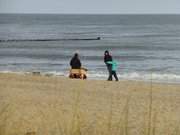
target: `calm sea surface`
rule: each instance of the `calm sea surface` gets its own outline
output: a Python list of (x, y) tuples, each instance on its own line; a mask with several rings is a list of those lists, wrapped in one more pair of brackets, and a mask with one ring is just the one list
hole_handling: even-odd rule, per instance
[[(148, 80), (152, 79), (155, 81), (176, 82), (180, 82), (180, 15), (47, 15), (17, 14), (0, 14), (0, 72), (26, 72), (39, 71), (45, 74), (63, 75), (67, 76), (70, 67), (69, 62), (75, 51), (79, 52), (81, 61), (84, 67), (89, 69), (88, 73), (89, 78), (96, 79), (106, 79), (108, 74), (103, 59), (104, 50), (109, 50), (114, 60), (118, 61), (118, 75), (120, 79), (139, 80)], [(84, 39), (95, 38), (100, 36), (102, 40), (71, 40), (74, 39)]]

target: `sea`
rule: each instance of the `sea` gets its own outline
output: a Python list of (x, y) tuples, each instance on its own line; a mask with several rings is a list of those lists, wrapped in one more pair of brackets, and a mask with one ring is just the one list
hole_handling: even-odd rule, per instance
[[(80, 59), (83, 66), (88, 69), (88, 79), (106, 80), (108, 76), (108, 72), (103, 59), (105, 50), (109, 50), (110, 53), (115, 61), (117, 61), (118, 65), (117, 73), (120, 80), (126, 80), (149, 81), (172, 83), (180, 83), (180, 15), (172, 14), (157, 14), (153, 15), (149, 14), (120, 14), (104, 15), (99, 14), (95, 15), (87, 14), (0, 14), (0, 72), (30, 73), (35, 72), (39, 72), (46, 75), (64, 76), (68, 77), (70, 67), (69, 63), (75, 52), (79, 52)], [(100, 36), (100, 41), (95, 39)]]

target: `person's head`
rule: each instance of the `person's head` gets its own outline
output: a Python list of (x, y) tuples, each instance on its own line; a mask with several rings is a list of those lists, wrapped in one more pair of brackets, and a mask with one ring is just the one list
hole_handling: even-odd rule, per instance
[(109, 55), (109, 51), (107, 49), (104, 53), (105, 57), (107, 55)]
[(78, 53), (75, 53), (74, 56), (74, 58), (78, 58), (79, 54), (78, 56)]

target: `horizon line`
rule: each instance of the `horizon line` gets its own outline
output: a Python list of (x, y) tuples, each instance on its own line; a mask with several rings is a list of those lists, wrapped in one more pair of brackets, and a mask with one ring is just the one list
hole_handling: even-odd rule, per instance
[(47, 15), (180, 15), (180, 13), (21, 13), (7, 12), (0, 12), (0, 14), (32, 14)]

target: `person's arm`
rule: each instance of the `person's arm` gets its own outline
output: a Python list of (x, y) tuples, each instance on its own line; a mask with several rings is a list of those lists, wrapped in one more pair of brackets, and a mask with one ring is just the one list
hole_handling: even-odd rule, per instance
[(79, 59), (79, 65), (81, 69), (81, 63)]
[(109, 64), (113, 64), (113, 62), (112, 61), (108, 61), (105, 63)]
[(70, 65), (71, 67), (72, 65), (72, 60), (71, 58)]
[(105, 63), (109, 64), (112, 64), (112, 61), (108, 61)]

